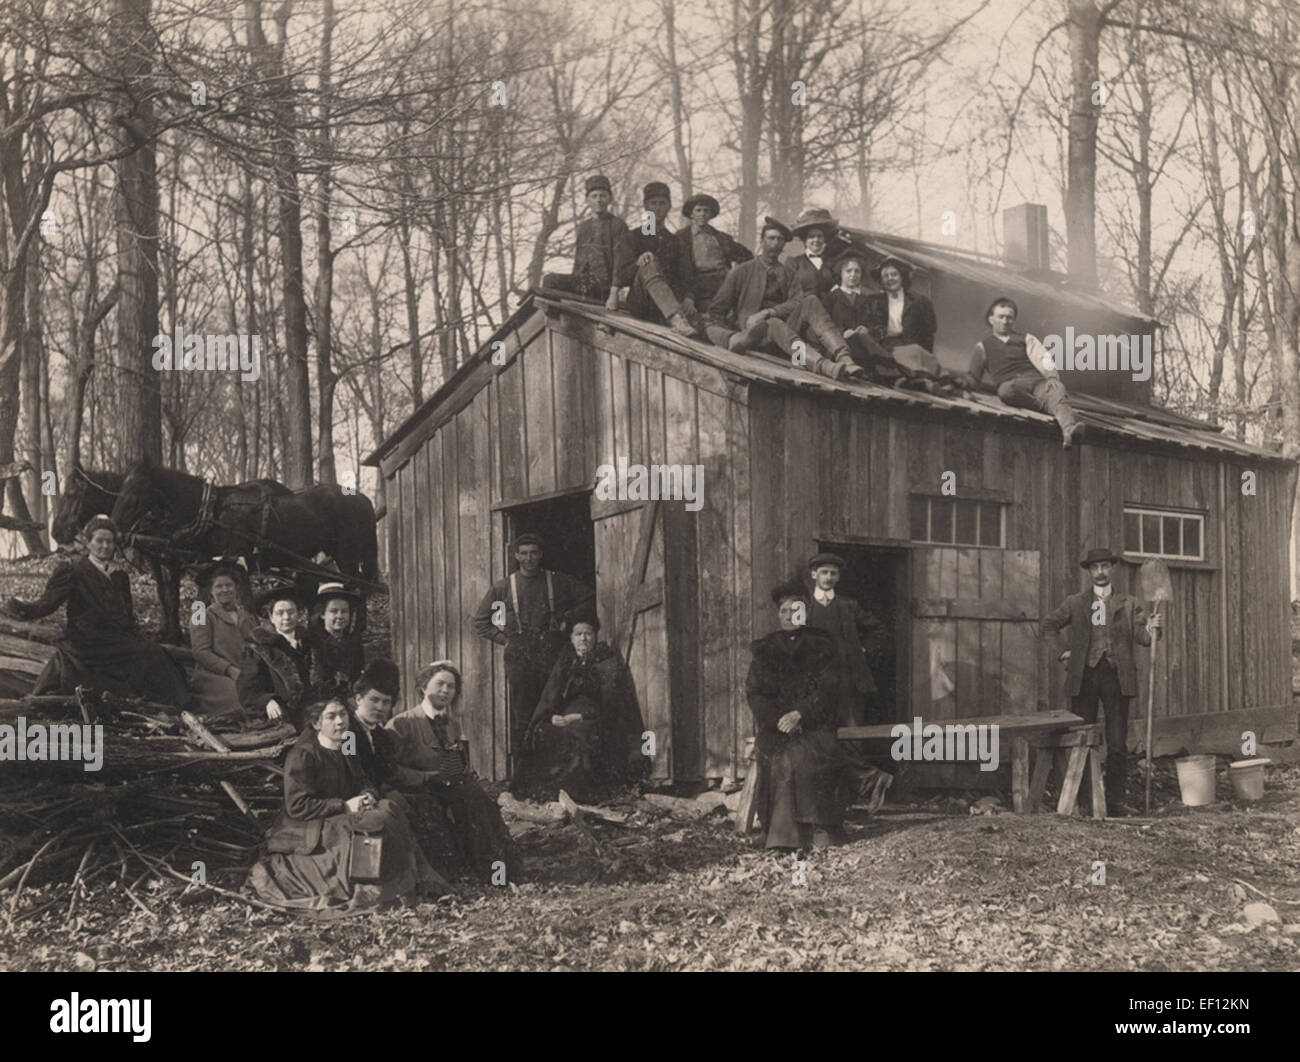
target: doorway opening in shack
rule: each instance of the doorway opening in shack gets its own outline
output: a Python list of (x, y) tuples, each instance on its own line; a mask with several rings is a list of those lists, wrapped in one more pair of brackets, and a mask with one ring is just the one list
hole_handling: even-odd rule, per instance
[(596, 561), (594, 533), (590, 515), (590, 490), (585, 490), (516, 506), (503, 510), (507, 575), (517, 569), (512, 544), (518, 535), (527, 532), (540, 534), (544, 541), (542, 564), (545, 569), (570, 575), (589, 588), (595, 585)]

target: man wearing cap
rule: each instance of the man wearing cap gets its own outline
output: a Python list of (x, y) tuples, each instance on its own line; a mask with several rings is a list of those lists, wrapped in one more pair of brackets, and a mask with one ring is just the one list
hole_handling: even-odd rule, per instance
[(1092, 588), (1072, 595), (1040, 623), (1044, 637), (1058, 643), (1059, 659), (1066, 662), (1065, 694), (1072, 699), (1072, 711), (1089, 723), (1096, 723), (1099, 700), (1105, 715), (1105, 746), (1107, 750), (1104, 783), (1108, 815), (1121, 816), (1132, 813), (1124, 802), (1127, 773), (1126, 748), (1130, 700), (1138, 693), (1135, 645), (1150, 646), (1163, 624), (1159, 614), (1148, 616), (1140, 601), (1112, 589), (1112, 567), (1121, 559), (1108, 549), (1091, 549), (1079, 564), (1089, 575)]
[(979, 389), (986, 367), (1002, 402), (1012, 407), (1033, 409), (1050, 414), (1058, 421), (1063, 435), (1063, 448), (1068, 450), (1083, 437), (1084, 427), (1078, 420), (1055, 366), (1052, 356), (1034, 335), (1014, 331), (1014, 324), (1018, 314), (1017, 304), (1009, 297), (1000, 297), (991, 303), (985, 316), (992, 331), (974, 346), (968, 374), (963, 382), (971, 390)]
[(475, 634), (504, 647), (512, 749), (517, 757), (522, 748), (523, 736), (550, 673), (566, 640), (560, 624), (565, 614), (575, 609), (595, 609), (595, 592), (565, 573), (542, 569), (543, 539), (536, 533), (524, 533), (516, 538), (515, 557), (519, 568), (505, 580), (491, 587), (480, 603), (470, 622)]
[(675, 333), (688, 337), (699, 337), (700, 333), (688, 318), (680, 299), (685, 290), (678, 258), (679, 245), (665, 225), (671, 206), (671, 196), (668, 186), (661, 182), (651, 182), (644, 186), (643, 201), (646, 211), (644, 224), (630, 227), (620, 238), (616, 248), (614, 266), (614, 286), (607, 302), (608, 309), (617, 309), (618, 288), (628, 289), (626, 302), (628, 311), (640, 319), (657, 323), (667, 322)]
[(753, 259), (753, 253), (730, 236), (714, 228), (710, 222), (720, 214), (720, 206), (713, 196), (698, 194), (686, 199), (681, 214), (691, 223), (676, 234), (678, 262), (686, 297), (690, 302), (690, 308), (705, 312), (733, 265)]
[(791, 231), (804, 244), (804, 251), (799, 255), (788, 258), (785, 263), (793, 270), (799, 289), (816, 295), (824, 304), (837, 279), (826, 257), (829, 243), (836, 238), (839, 226), (838, 221), (827, 210), (820, 208), (807, 208), (799, 215)]
[(807, 616), (807, 624), (827, 631), (835, 641), (841, 662), (840, 699), (840, 725), (864, 725), (866, 720), (864, 698), (877, 692), (877, 688), (866, 661), (863, 638), (871, 632), (872, 622), (856, 600), (835, 591), (846, 562), (834, 553), (825, 552), (815, 555), (808, 563), (814, 589)]
[(592, 216), (578, 223), (576, 231), (573, 274), (546, 273), (543, 278), (543, 287), (568, 292), (604, 302), (608, 299), (613, 278), (616, 246), (628, 227), (622, 220), (609, 213), (612, 191), (609, 179), (603, 175), (593, 175), (586, 180), (586, 197)]
[(888, 351), (908, 345), (915, 345), (932, 354), (937, 323), (933, 305), (927, 297), (912, 291), (912, 266), (898, 258), (887, 257), (872, 270), (871, 277), (883, 290), (870, 294), (867, 301), (867, 326), (875, 340)]
[[(866, 374), (851, 358), (847, 343), (816, 295), (800, 291), (792, 269), (778, 259), (791, 234), (777, 219), (766, 217), (762, 228), (760, 257), (732, 268), (708, 309), (715, 323), (707, 328), (711, 342), (734, 351), (763, 351), (788, 357), (816, 373), (835, 379), (844, 377), (859, 378)], [(829, 356), (825, 357), (809, 347), (816, 342)], [(796, 346), (802, 338), (808, 345)]]

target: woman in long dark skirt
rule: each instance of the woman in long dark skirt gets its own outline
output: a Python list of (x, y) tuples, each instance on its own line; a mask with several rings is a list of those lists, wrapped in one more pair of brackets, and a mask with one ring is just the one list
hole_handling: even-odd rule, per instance
[(116, 526), (107, 515), (97, 515), (88, 522), (83, 533), (88, 545), (88, 555), (74, 562), (60, 564), (51, 575), (40, 598), (30, 603), (10, 598), (4, 611), (20, 620), (38, 620), (66, 604), (66, 631), (53, 656), (37, 680), (34, 693), (54, 691), (72, 692), (79, 685), (186, 708), (193, 702), (184, 672), (163, 649), (137, 628), (127, 573), (113, 564), (118, 538)]
[[(356, 755), (346, 755), (343, 747), (351, 721), (346, 703), (337, 699), (311, 704), (306, 713), (308, 727), (289, 753), (284, 771), (284, 808), (265, 839), (262, 856), (250, 871), (249, 884), (263, 901), (276, 906), (333, 915), (382, 904), (419, 891), (442, 893), (446, 884), (428, 865), (413, 838), (404, 811), (391, 800), (382, 799)], [(376, 881), (354, 879), (350, 872), (353, 847), (359, 835), (382, 836), (382, 853)]]
[(397, 738), (396, 760), (399, 765), (427, 773), (421, 791), (431, 796), (441, 815), (453, 824), (461, 857), (475, 877), (498, 884), (519, 880), (521, 861), (495, 801), (483, 788), (470, 768), (457, 707), (463, 687), (460, 672), (450, 660), (430, 664), (417, 675), (416, 684), (423, 697), (417, 706), (394, 717), (387, 725)]
[(585, 611), (567, 620), (570, 641), (554, 666), (529, 725), (521, 766), (512, 788), (516, 794), (543, 801), (555, 800), (561, 788), (580, 802), (597, 803), (612, 790), (646, 777), (651, 761), (641, 753), (644, 727), (631, 671), (614, 648), (596, 640), (600, 622), (594, 612)]
[(852, 760), (840, 749), (836, 735), (840, 672), (839, 651), (829, 633), (803, 624), (808, 610), (808, 591), (796, 582), (775, 588), (771, 596), (778, 609), (780, 629), (752, 643), (752, 660), (746, 682), (748, 702), (754, 718), (757, 779), (755, 806), (765, 831), (764, 843), (767, 848), (798, 849), (836, 844), (843, 823), (847, 788), (854, 783)]

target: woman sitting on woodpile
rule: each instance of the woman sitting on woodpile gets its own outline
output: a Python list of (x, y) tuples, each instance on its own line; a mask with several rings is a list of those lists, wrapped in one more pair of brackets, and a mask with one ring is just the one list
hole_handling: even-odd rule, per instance
[(757, 780), (755, 807), (766, 833), (766, 848), (799, 849), (835, 844), (844, 818), (844, 791), (851, 782), (852, 764), (839, 747), (836, 733), (840, 675), (839, 652), (831, 636), (821, 629), (803, 625), (808, 611), (808, 591), (797, 581), (777, 587), (771, 596), (778, 609), (780, 629), (754, 642), (745, 690), (754, 719)]
[(528, 728), (523, 759), (512, 789), (515, 794), (552, 802), (561, 788), (578, 801), (595, 804), (606, 798), (612, 789), (645, 778), (651, 762), (642, 752), (644, 726), (632, 674), (620, 655), (605, 642), (596, 642), (600, 622), (593, 611), (584, 611), (568, 619), (569, 644), (564, 648), (551, 673)]
[(246, 644), (257, 625), (257, 619), (239, 602), (240, 591), (244, 578), (240, 569), (232, 565), (219, 564), (199, 577), (200, 587), (207, 589), (201, 598), (205, 607), (201, 610), (191, 610), (190, 639), (195, 665), (190, 681), (190, 687), (198, 699), (198, 710), (208, 715), (238, 714), (241, 709), (237, 681), (242, 673), (254, 666)]
[(188, 707), (192, 699), (184, 673), (167, 652), (137, 628), (128, 574), (113, 563), (118, 537), (116, 526), (107, 515), (96, 515), (82, 531), (88, 545), (88, 555), (72, 563), (61, 563), (52, 573), (40, 598), (30, 603), (11, 598), (5, 603), (5, 613), (19, 620), (38, 620), (66, 604), (66, 632), (49, 662), (38, 678), (33, 693), (54, 691), (73, 692), (79, 684), (123, 696), (131, 696), (178, 707)]
[(517, 852), (494, 799), (484, 790), (468, 764), (468, 750), (462, 736), (461, 719), (457, 706), (464, 686), (459, 671), (450, 660), (441, 660), (427, 666), (417, 675), (416, 685), (423, 695), (419, 705), (394, 717), (387, 726), (397, 736), (396, 763), (425, 773), (425, 780), (419, 792), (431, 796), (436, 816), (453, 824), (460, 859), (476, 877), (498, 884), (518, 880), (521, 867)]
[(263, 592), (257, 599), (258, 612), (267, 617), (267, 624), (254, 629), (247, 643), (253, 666), (241, 671), (238, 681), (240, 701), (244, 708), (259, 718), (263, 716), (276, 722), (286, 718), (301, 731), (303, 709), (310, 696), (310, 676), (313, 639), (309, 631), (300, 625), (300, 612), (306, 608), (306, 594), (295, 586), (282, 586)]
[(358, 595), (339, 582), (322, 583), (317, 590), (314, 618), (311, 625), (313, 648), (310, 680), (315, 697), (347, 695), (365, 667), (365, 657), (361, 633), (356, 627)]
[(429, 867), (413, 837), (404, 811), (392, 802), (381, 797), (356, 755), (344, 754), (351, 719), (345, 701), (335, 699), (312, 704), (306, 711), (307, 728), (289, 752), (284, 771), (284, 807), (265, 839), (262, 856), (250, 871), (249, 884), (262, 900), (275, 906), (334, 914), (382, 904), (417, 891), (441, 895), (447, 884)]

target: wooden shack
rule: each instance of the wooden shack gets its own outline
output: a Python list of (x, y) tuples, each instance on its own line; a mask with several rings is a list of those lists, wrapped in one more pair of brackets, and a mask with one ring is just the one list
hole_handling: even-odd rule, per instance
[[(521, 530), (541, 530), (549, 540), (544, 562), (596, 585), (603, 637), (630, 661), (647, 724), (657, 733), (656, 776), (682, 782), (744, 773), (743, 747), (753, 729), (744, 691), (751, 641), (778, 626), (768, 591), (827, 547), (847, 556), (842, 590), (865, 602), (884, 625), (873, 658), (886, 718), (932, 720), (1063, 707), (1062, 670), (1036, 634), (1044, 612), (1084, 585), (1079, 559), (1089, 547), (1107, 545), (1126, 555), (1115, 583), (1128, 591), (1143, 555), (1165, 554), (1175, 583), (1155, 679), (1157, 752), (1235, 747), (1244, 728), (1272, 741), (1296, 734), (1291, 691), (1287, 548), (1295, 465), (1204, 425), (1149, 405), (1081, 394), (1076, 403), (1090, 433), (1085, 444), (1065, 453), (1055, 421), (978, 394), (970, 400), (820, 378), (776, 358), (731, 353), (591, 304), (531, 295), (489, 342), (367, 459), (385, 478), (393, 643), (405, 676), (436, 657), (460, 660), (466, 679), (464, 706), (475, 768), (498, 779), (508, 771), (502, 651), (472, 634), (468, 621), (487, 588), (510, 571), (509, 541)], [(600, 499), (593, 492), (600, 468), (621, 460), (637, 464), (703, 466), (702, 505), (692, 512), (682, 500)], [(992, 294), (1016, 293), (1017, 276), (1005, 270)], [(1022, 310), (1021, 326), (1040, 332), (1039, 322)], [(1148, 656), (1139, 658), (1145, 706)], [(940, 304), (940, 333), (950, 327)]]

